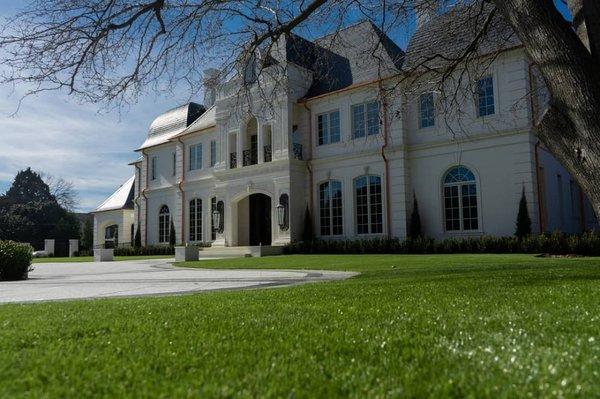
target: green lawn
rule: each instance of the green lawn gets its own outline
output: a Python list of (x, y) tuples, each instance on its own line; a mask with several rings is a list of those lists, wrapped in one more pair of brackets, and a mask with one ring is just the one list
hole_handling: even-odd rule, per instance
[(190, 397), (507, 397), (598, 397), (600, 389), (600, 258), (538, 258), (527, 255), (443, 255), (437, 256), (298, 256), (225, 260), (196, 263), (206, 267), (304, 268), (358, 270), (362, 275), (345, 281), (302, 285), (289, 288), (222, 292), (170, 297), (114, 299), (0, 306), (0, 397)]
[[(32, 263), (52, 263), (61, 262), (59, 263), (68, 262), (93, 262), (93, 256), (82, 256), (80, 257), (56, 257), (34, 258)], [(174, 258), (174, 255), (143, 255), (141, 256), (115, 256), (113, 260), (117, 261), (134, 260)]]

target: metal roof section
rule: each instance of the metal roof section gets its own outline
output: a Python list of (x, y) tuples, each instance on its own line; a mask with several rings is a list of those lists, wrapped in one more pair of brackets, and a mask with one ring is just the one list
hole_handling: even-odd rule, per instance
[(206, 111), (203, 105), (191, 102), (182, 106), (170, 110), (162, 114), (155, 119), (150, 126), (146, 141), (135, 151), (138, 151), (168, 142), (173, 137), (182, 132)]
[(95, 209), (91, 212), (100, 212), (113, 210), (126, 209), (133, 209), (134, 184), (135, 180), (135, 176), (132, 176), (122, 185), (107, 199), (100, 205)]
[(204, 130), (216, 126), (216, 107), (217, 106), (213, 105), (190, 125), (182, 131), (172, 137), (172, 139), (196, 132)]

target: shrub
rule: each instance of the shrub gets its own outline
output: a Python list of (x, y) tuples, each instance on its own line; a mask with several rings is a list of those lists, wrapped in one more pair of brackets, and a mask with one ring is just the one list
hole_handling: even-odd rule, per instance
[(418, 203), (415, 195), (413, 198), (413, 207), (410, 220), (409, 229), (409, 234), (408, 234), (410, 238), (415, 238), (422, 237), (422, 228), (419, 210), (418, 207)]
[(531, 235), (531, 220), (529, 216), (526, 196), (525, 195), (525, 191), (523, 188), (522, 194), (519, 205), (518, 213), (517, 217), (516, 226), (515, 237), (522, 238)]
[(0, 241), (0, 280), (18, 280), (27, 279), (28, 272), (32, 270), (31, 267), (33, 248), (27, 244), (23, 244), (11, 241)]
[(522, 238), (514, 237), (502, 237), (486, 236), (466, 238), (449, 238), (439, 241), (423, 237), (409, 238), (405, 240), (400, 240), (396, 238), (387, 238), (364, 240), (313, 240), (289, 243), (284, 249), (284, 253), (323, 254), (372, 254), (377, 253), (400, 254), (440, 254), (463, 253), (544, 253), (556, 255), (566, 255), (570, 254), (588, 256), (600, 256), (600, 235), (592, 232), (585, 233), (578, 235), (569, 235), (559, 232), (534, 236), (529, 235)]
[(174, 246), (168, 245), (155, 245), (157, 246), (133, 247), (119, 247), (114, 249), (114, 256), (141, 256), (164, 255), (174, 255)]

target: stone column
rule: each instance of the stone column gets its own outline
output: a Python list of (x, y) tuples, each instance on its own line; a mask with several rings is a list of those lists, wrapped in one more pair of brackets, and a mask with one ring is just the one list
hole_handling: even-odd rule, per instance
[(79, 240), (75, 239), (70, 239), (69, 242), (69, 257), (74, 257), (76, 252), (80, 251), (79, 250)]
[(47, 255), (54, 255), (55, 251), (55, 240), (53, 239), (45, 239), (44, 242), (44, 251), (45, 251)]
[(257, 119), (257, 150), (258, 164), (262, 164), (264, 161), (264, 127), (262, 123), (260, 123)]

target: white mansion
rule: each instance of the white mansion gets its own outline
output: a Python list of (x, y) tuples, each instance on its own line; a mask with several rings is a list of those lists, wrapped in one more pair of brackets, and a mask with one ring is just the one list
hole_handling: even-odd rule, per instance
[[(460, 129), (447, 120), (437, 91), (423, 77), (405, 79), (429, 55), (455, 50), (457, 40), (444, 35), (469, 9), (458, 7), (441, 16), (419, 15), (417, 29), (405, 52), (370, 22), (363, 22), (311, 42), (293, 34), (280, 40), (268, 55), (257, 55), (255, 64), (265, 66), (259, 75), (250, 67), (226, 82), (218, 82), (210, 70), (206, 79), (204, 105), (190, 103), (161, 114), (151, 124), (146, 141), (136, 150), (141, 157), (132, 164), (136, 174), (94, 211), (95, 245), (129, 244), (139, 228), (142, 245), (167, 244), (173, 223), (177, 244), (210, 243), (214, 246), (280, 245), (303, 238), (307, 208), (317, 237), (325, 239), (352, 239), (406, 236), (415, 197), (418, 203), (424, 235), (435, 238), (488, 235), (508, 236), (514, 234), (519, 201), (524, 191), (534, 232), (558, 230), (577, 232), (598, 226), (593, 211), (568, 172), (548, 152), (531, 131), (544, 99), (531, 88), (541, 85), (522, 46), (498, 20), (489, 35), (506, 38), (485, 69), (472, 83), (474, 95), (462, 103)], [(492, 50), (480, 49), (482, 58)], [(240, 96), (240, 87), (249, 88)]]

